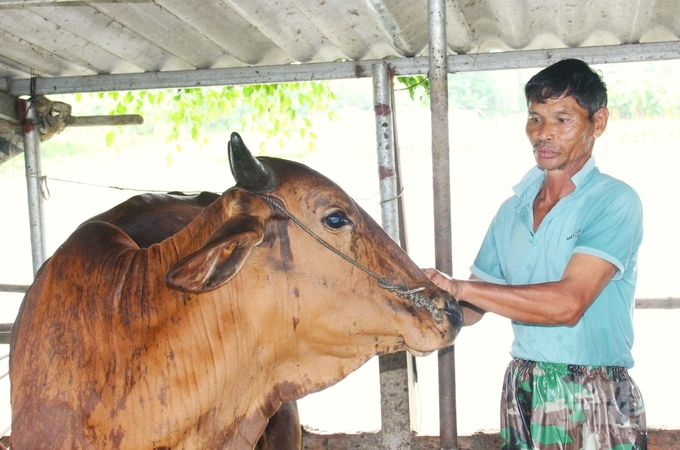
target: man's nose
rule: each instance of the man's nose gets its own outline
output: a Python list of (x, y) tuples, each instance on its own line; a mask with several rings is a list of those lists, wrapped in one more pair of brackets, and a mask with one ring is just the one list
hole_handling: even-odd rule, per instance
[(538, 140), (543, 141), (549, 141), (551, 138), (553, 134), (554, 130), (552, 126), (550, 124), (542, 123), (538, 128), (536, 136), (537, 136)]

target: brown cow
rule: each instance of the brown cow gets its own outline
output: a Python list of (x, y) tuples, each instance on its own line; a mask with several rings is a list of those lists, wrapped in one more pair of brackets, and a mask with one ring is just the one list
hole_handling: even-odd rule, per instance
[(297, 399), (336, 383), (374, 356), (408, 349), (424, 353), (451, 345), (461, 326), (461, 311), (454, 299), (434, 285), (382, 229), (334, 183), (303, 165), (274, 158), (253, 158), (235, 132), (229, 143), (230, 162), (237, 185), (206, 206), (187, 225), (164, 240), (142, 249), (124, 230), (108, 221), (89, 221), (79, 227), (43, 266), (24, 300), (11, 337), (12, 449), (98, 448), (135, 449), (252, 449), (281, 402)]
[[(204, 192), (197, 195), (186, 195), (180, 192), (173, 192), (166, 194), (144, 194), (136, 196), (111, 209), (88, 220), (87, 222), (103, 221), (116, 226), (126, 234), (141, 248), (146, 248), (153, 244), (159, 243), (175, 234), (187, 225), (207, 206), (219, 198), (216, 193)], [(279, 409), (269, 420), (264, 433), (259, 440), (255, 450), (300, 450), (302, 442), (302, 433), (296, 400), (284, 401)]]

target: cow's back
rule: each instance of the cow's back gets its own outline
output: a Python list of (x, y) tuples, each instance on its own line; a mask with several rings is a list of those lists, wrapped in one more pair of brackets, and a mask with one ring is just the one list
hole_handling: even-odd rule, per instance
[(144, 194), (133, 197), (109, 210), (89, 219), (85, 223), (100, 221), (109, 223), (119, 228), (135, 241), (140, 248), (147, 248), (153, 244), (158, 243), (175, 234), (187, 225), (207, 206), (214, 202), (220, 196), (214, 193), (204, 192), (194, 195), (187, 195), (180, 192), (171, 192), (167, 194)]
[[(125, 248), (130, 245), (130, 239), (140, 248), (147, 248), (153, 244), (158, 243), (175, 234), (189, 223), (207, 206), (220, 197), (216, 194), (207, 192), (189, 196), (179, 192), (173, 192), (166, 194), (144, 194), (135, 196), (112, 208), (85, 221), (54, 254), (63, 260), (76, 261), (70, 265), (77, 266), (85, 265), (89, 255), (96, 255), (112, 252), (115, 247)], [(51, 257), (38, 271), (35, 281), (23, 299), (13, 327), (9, 348), (14, 349), (16, 341), (16, 335), (21, 325), (27, 303), (32, 303), (34, 308), (40, 303), (39, 297), (46, 296), (45, 278), (78, 282), (79, 278), (77, 273), (68, 273), (71, 267), (61, 269), (64, 273), (44, 277), (43, 272), (48, 267)], [(53, 293), (61, 297), (62, 293)], [(60, 269), (49, 268), (53, 271)]]

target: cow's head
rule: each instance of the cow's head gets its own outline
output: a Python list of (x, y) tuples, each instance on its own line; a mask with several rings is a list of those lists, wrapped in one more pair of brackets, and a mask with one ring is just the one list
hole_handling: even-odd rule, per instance
[(235, 132), (228, 145), (231, 167), (237, 185), (223, 195), (224, 222), (201, 249), (184, 258), (168, 271), (166, 279), (170, 285), (189, 292), (202, 292), (225, 289), (237, 279), (240, 289), (258, 283), (257, 297), (244, 306), (258, 309), (256, 326), (275, 331), (272, 336), (295, 335), (295, 346), (311, 347), (334, 358), (349, 358), (359, 356), (365, 361), (372, 356), (406, 349), (417, 352), (430, 352), (450, 345), (461, 328), (461, 308), (453, 297), (433, 284), (397, 244), (391, 240), (378, 224), (332, 181), (302, 164), (275, 158), (254, 158)]

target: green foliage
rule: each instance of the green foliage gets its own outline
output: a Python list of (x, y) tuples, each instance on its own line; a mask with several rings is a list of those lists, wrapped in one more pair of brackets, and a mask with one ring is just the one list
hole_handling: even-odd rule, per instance
[(430, 82), (428, 76), (409, 76), (407, 77), (396, 77), (397, 82), (403, 85), (403, 89), (407, 90), (411, 99), (415, 101), (417, 96), (419, 101), (426, 105), (429, 104), (430, 88)]
[[(336, 99), (327, 82), (311, 82), (231, 86), (216, 88), (194, 88), (98, 93), (99, 99), (108, 98), (116, 102), (109, 114), (142, 114), (148, 126), (167, 129), (166, 143), (178, 142), (181, 136), (190, 136), (193, 141), (206, 143), (203, 131), (218, 127), (231, 130), (236, 129), (261, 133), (266, 137), (261, 144), (261, 152), (267, 140), (275, 139), (280, 147), (295, 134), (305, 143), (311, 152), (315, 149), (316, 134), (312, 130), (312, 116), (320, 112), (327, 112), (326, 117), (331, 120), (337, 117), (333, 111), (333, 106)], [(113, 144), (116, 132), (112, 131), (106, 134), (107, 145)], [(177, 143), (177, 150), (181, 152), (181, 146)]]
[(669, 83), (677, 74), (676, 68), (669, 64), (653, 63), (641, 63), (636, 67), (639, 71), (637, 76), (631, 76), (629, 66), (618, 65), (603, 75), (607, 84), (609, 101), (608, 105), (613, 118), (630, 119), (673, 117), (680, 114), (680, 89), (676, 83)]
[[(680, 116), (680, 84), (669, 82), (675, 78), (680, 68), (680, 64), (653, 62), (633, 64), (628, 63), (616, 64), (602, 66), (603, 76), (608, 88), (609, 106), (613, 119), (637, 119), (671, 117)], [(518, 71), (470, 72), (449, 74), (449, 106), (453, 109), (472, 109), (488, 115), (523, 111), (526, 106), (523, 95), (524, 82), (517, 77)], [(429, 83), (426, 77), (397, 77), (397, 82), (409, 90), (410, 98), (427, 103), (429, 96)]]
[[(499, 87), (494, 77), (488, 73), (482, 72), (471, 72), (467, 73), (457, 73), (449, 75), (448, 86), (449, 107), (457, 109), (476, 110), (486, 113), (493, 112), (506, 112), (512, 105), (503, 103), (499, 94)], [(411, 76), (409, 77), (396, 77), (397, 82), (407, 89), (412, 100), (421, 102), (429, 105), (430, 85), (429, 78), (425, 76)]]

